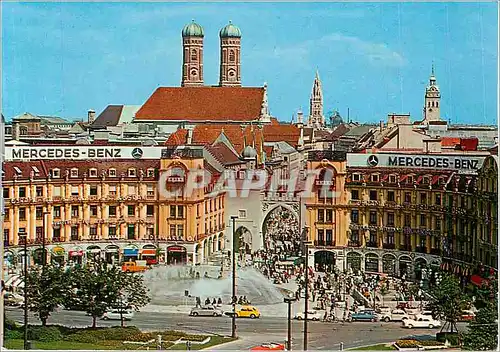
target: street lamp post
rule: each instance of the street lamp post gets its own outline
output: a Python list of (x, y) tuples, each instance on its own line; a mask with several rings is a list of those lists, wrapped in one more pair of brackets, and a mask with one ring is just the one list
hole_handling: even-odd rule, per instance
[(235, 222), (238, 217), (236, 216), (231, 216), (233, 230), (232, 228), (232, 254), (231, 252), (232, 258), (232, 309), (233, 307), (232, 316), (232, 323), (231, 338), (237, 338), (236, 331), (236, 275), (236, 258), (235, 253), (236, 231), (235, 226), (236, 226)]
[(24, 274), (24, 349), (27, 350), (28, 348), (28, 291), (28, 264), (27, 245), (27, 241), (28, 237), (26, 233), (18, 233), (19, 239), (24, 238), (24, 244), (23, 242), (24, 252), (24, 260), (23, 264)]
[(47, 223), (46, 218), (49, 213), (48, 211), (44, 211), (43, 214), (43, 221), (42, 242), (42, 251), (43, 255), (42, 260), (42, 266), (44, 269), (47, 263), (46, 243), (46, 229)]
[(305, 301), (304, 306), (305, 310), (304, 315), (304, 323), (303, 350), (307, 352), (308, 326), (308, 322), (309, 294), (308, 290), (309, 282), (309, 271), (308, 250), (310, 242), (308, 240), (308, 228), (306, 225), (304, 228), (304, 236), (303, 240), (305, 260), (304, 259), (305, 269), (304, 281), (305, 287)]
[(291, 306), (292, 302), (296, 301), (296, 298), (291, 295), (288, 297), (284, 297), (284, 302), (288, 304), (287, 329), (287, 350), (292, 350), (291, 331), (292, 328), (291, 323)]

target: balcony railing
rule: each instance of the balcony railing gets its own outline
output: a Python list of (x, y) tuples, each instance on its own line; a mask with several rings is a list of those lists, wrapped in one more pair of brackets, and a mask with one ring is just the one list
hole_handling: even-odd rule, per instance
[(360, 247), (361, 245), (359, 241), (349, 241), (348, 244), (349, 247)]
[(418, 245), (415, 249), (416, 252), (421, 253), (427, 253), (427, 248), (425, 247), (419, 246)]
[(376, 242), (367, 242), (366, 245), (366, 247), (377, 248), (378, 246)]
[(315, 246), (324, 247), (331, 247), (335, 246), (334, 242), (332, 241), (317, 240), (313, 242)]
[(404, 251), (411, 251), (411, 245), (400, 245), (399, 250)]
[(438, 248), (431, 248), (430, 253), (431, 254), (440, 256), (441, 254), (441, 250)]
[(393, 243), (384, 243), (383, 246), (384, 249), (395, 249), (395, 244)]

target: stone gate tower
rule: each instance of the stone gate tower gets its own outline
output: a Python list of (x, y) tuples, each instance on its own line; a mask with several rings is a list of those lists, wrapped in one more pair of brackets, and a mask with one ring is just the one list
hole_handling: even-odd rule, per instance
[(182, 77), (181, 86), (185, 87), (190, 86), (203, 86), (204, 83), (203, 78), (203, 44), (204, 32), (202, 27), (193, 21), (187, 25), (182, 29), (183, 47), (183, 58)]

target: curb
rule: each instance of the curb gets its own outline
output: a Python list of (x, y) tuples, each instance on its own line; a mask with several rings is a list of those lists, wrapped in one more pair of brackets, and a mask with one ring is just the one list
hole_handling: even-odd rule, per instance
[(225, 346), (245, 340), (244, 338), (236, 338), (236, 340), (223, 343), (200, 349), (201, 350), (209, 350), (215, 347), (218, 347)]
[[(357, 349), (365, 347), (367, 347), (371, 346), (384, 344), (385, 345), (392, 343), (394, 343), (394, 341), (389, 341), (391, 342), (385, 342), (373, 343), (366, 345), (357, 346), (345, 349), (347, 351), (352, 350), (350, 351)], [(367, 351), (369, 351), (368, 349)]]

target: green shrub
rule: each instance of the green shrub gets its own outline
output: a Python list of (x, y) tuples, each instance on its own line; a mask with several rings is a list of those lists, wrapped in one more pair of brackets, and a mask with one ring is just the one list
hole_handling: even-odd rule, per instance
[(422, 346), (441, 346), (445, 343), (434, 340), (421, 340), (417, 342), (419, 343), (418, 344)]
[(445, 343), (446, 339), (451, 345), (452, 346), (459, 346), (460, 337), (458, 333), (456, 332), (450, 333), (452, 332), (441, 332), (436, 334), (436, 339), (437, 341)]
[(66, 337), (66, 340), (75, 342), (88, 343), (96, 343), (103, 340), (108, 340), (121, 341), (130, 340), (130, 336), (141, 334), (141, 331), (136, 327), (112, 327), (110, 328), (98, 328), (94, 329), (90, 328), (81, 330), (71, 334)]
[(401, 348), (416, 348), (418, 347), (418, 343), (417, 341), (412, 339), (407, 339), (409, 340), (398, 340), (396, 341), (396, 345)]
[(45, 326), (47, 327), (39, 326), (28, 326), (28, 339), (31, 340), (43, 342), (49, 342), (62, 341), (63, 337), (60, 331), (57, 327), (53, 326)]
[(4, 321), (4, 329), (7, 330), (16, 330), (18, 326), (17, 326), (16, 322), (7, 318), (5, 318)]
[(5, 335), (5, 339), (7, 340), (12, 339), (10, 340), (19, 339), (23, 339), (24, 337), (24, 335), (22, 331), (18, 330), (6, 330)]

